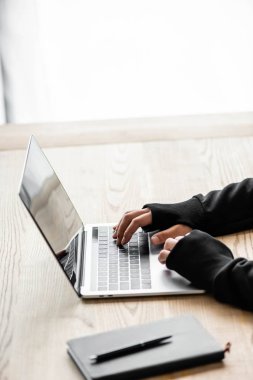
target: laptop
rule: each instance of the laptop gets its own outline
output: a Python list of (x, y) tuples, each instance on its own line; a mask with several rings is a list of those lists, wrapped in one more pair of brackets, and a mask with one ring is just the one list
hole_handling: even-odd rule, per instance
[(115, 241), (112, 237), (114, 223), (84, 224), (81, 219), (60, 181), (34, 136), (31, 136), (28, 147), (20, 185), (19, 196), (46, 241), (58, 263), (78, 296), (85, 298), (112, 297), (122, 297), (189, 294), (203, 293), (204, 291), (196, 288), (184, 278), (173, 271), (168, 270), (158, 262), (157, 255), (161, 248), (152, 245), (150, 238), (152, 234), (138, 230), (127, 245), (117, 246)]

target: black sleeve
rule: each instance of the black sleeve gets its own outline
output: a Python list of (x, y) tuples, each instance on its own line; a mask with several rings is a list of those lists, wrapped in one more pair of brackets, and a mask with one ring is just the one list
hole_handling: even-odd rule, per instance
[(143, 206), (151, 209), (152, 215), (152, 224), (145, 228), (146, 231), (157, 230), (162, 230), (170, 227), (176, 224), (185, 224), (194, 229), (196, 228), (209, 233), (215, 236), (228, 234), (251, 228), (253, 227), (253, 178), (248, 178), (239, 183), (234, 183), (227, 186), (221, 190), (212, 191), (205, 195), (199, 194), (184, 202), (172, 204), (162, 204), (154, 203)]
[(174, 270), (192, 282), (196, 286), (206, 290), (214, 295), (217, 300), (235, 305), (248, 310), (253, 310), (253, 262), (244, 258), (240, 258), (234, 259), (232, 253), (228, 247), (208, 234), (198, 230), (193, 230), (191, 233), (179, 241), (173, 249), (167, 259), (166, 266), (170, 269)]

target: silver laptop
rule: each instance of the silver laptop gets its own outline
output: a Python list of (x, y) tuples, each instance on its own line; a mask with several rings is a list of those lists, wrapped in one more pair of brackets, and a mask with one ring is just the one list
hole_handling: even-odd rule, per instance
[(84, 225), (65, 190), (33, 135), (29, 142), (19, 193), (21, 199), (42, 234), (63, 271), (78, 295), (85, 298), (146, 296), (170, 294), (186, 294), (203, 293), (203, 291), (192, 286), (187, 280), (176, 273), (167, 269), (158, 262), (157, 256), (160, 249), (152, 245), (150, 240), (151, 234), (138, 230), (127, 245), (118, 247), (112, 236), (113, 232), (112, 228), (113, 224)]

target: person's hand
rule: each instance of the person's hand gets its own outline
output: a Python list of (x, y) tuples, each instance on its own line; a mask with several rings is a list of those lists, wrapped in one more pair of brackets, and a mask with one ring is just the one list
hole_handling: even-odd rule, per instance
[[(178, 242), (180, 240), (186, 236), (190, 234), (190, 231), (183, 236), (178, 236), (174, 238), (170, 238), (166, 239), (164, 246), (164, 247), (160, 252), (158, 256), (158, 260), (159, 260), (161, 264), (165, 264), (167, 259), (171, 251), (175, 246)], [(188, 228), (190, 227), (186, 226), (184, 227), (188, 227)], [(192, 230), (191, 228), (190, 230)]]
[(152, 215), (150, 209), (146, 208), (143, 209), (131, 211), (124, 214), (120, 221), (117, 225), (113, 227), (114, 231), (113, 236), (114, 239), (117, 239), (117, 245), (125, 244), (129, 242), (132, 236), (137, 230), (139, 227), (143, 227), (148, 225), (152, 223)]
[[(133, 235), (139, 227), (144, 227), (152, 224), (152, 214), (150, 208), (143, 208), (145, 209), (131, 211), (124, 214), (120, 221), (117, 225), (113, 227), (114, 231), (113, 238), (117, 240), (117, 245), (124, 244), (128, 243)], [(178, 236), (183, 236), (188, 233), (192, 230), (189, 226), (181, 224), (177, 224), (165, 230), (159, 232), (153, 235), (151, 239), (152, 244), (156, 245), (165, 243), (166, 239), (170, 238), (174, 238)]]
[(165, 242), (163, 250), (161, 250), (158, 256), (158, 259), (161, 264), (165, 264), (168, 257), (171, 251), (175, 246), (178, 242), (180, 240), (185, 236), (178, 236), (174, 238), (168, 238)]
[(171, 239), (170, 241), (172, 245), (172, 240), (174, 241), (174, 246), (176, 243), (174, 240), (180, 237), (181, 238), (187, 234), (192, 231), (192, 228), (186, 225), (182, 224), (177, 224), (165, 230), (159, 232), (153, 235), (151, 239), (152, 244), (157, 245), (159, 244), (163, 244), (167, 242), (167, 240)]

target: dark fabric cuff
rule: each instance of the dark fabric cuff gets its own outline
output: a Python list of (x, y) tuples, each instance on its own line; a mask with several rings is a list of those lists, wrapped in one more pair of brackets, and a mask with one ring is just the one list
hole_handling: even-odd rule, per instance
[(223, 268), (233, 260), (233, 255), (229, 248), (219, 241), (215, 239), (210, 235), (204, 232), (197, 230), (193, 230), (190, 234), (186, 236), (178, 242), (171, 252), (167, 259), (166, 264), (167, 268), (174, 270), (194, 284), (196, 286), (209, 292), (214, 293), (214, 284), (216, 277)]
[(198, 198), (195, 197), (183, 202), (172, 204), (161, 204), (157, 203), (145, 204), (142, 208), (150, 208), (152, 215), (152, 224), (143, 228), (146, 232), (150, 231), (159, 230), (163, 230), (168, 228), (176, 224), (184, 224), (194, 229), (196, 228), (203, 229), (205, 216), (204, 210)]

